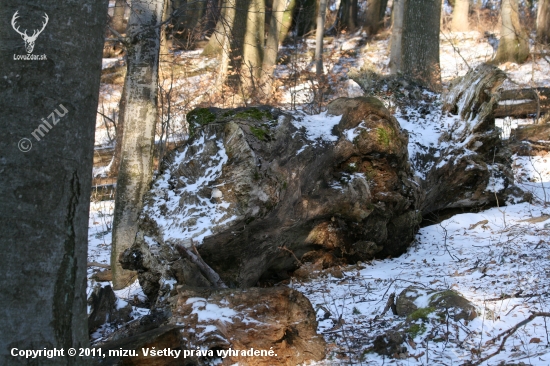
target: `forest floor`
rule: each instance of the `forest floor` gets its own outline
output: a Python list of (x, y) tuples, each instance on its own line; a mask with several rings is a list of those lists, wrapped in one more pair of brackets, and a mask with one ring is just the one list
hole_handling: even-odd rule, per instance
[[(506, 204), (476, 213), (462, 213), (443, 220), (437, 217), (427, 217), (436, 223), (421, 228), (406, 254), (399, 257), (357, 264), (331, 271), (319, 272), (306, 281), (294, 278), (287, 285), (305, 294), (316, 310), (319, 323), (318, 332), (323, 334), (328, 344), (327, 359), (316, 365), (460, 365), (470, 361), (474, 364), (492, 353), (500, 351), (481, 365), (498, 365), (501, 361), (539, 365), (550, 365), (550, 319), (540, 316), (513, 331), (503, 344), (502, 335), (535, 312), (550, 312), (550, 154), (537, 156), (514, 156), (513, 166), (517, 185), (535, 197), (532, 203)], [(451, 289), (461, 294), (477, 307), (479, 316), (469, 323), (429, 318), (420, 324), (423, 330), (409, 339), (406, 345), (408, 358), (403, 359), (389, 359), (369, 351), (375, 338), (399, 325), (404, 319), (389, 312), (381, 314), (391, 293), (398, 294), (410, 285), (436, 290)], [(332, 61), (327, 63), (328, 72), (334, 77), (334, 96), (347, 96), (348, 91), (357, 87), (348, 81), (348, 75), (360, 70), (388, 74), (387, 37), (367, 42), (359, 34), (334, 39), (326, 45)], [(468, 68), (492, 58), (494, 50), (480, 32), (442, 35), (441, 64), (445, 86), (452, 78), (465, 74)], [(90, 214), (88, 262), (109, 264), (114, 201), (92, 202)], [(431, 119), (393, 106), (392, 111), (410, 135), (409, 154), (413, 154), (419, 146), (437, 146), (438, 138), (445, 126), (444, 117), (435, 115)], [(535, 86), (550, 86), (550, 66), (544, 59), (522, 65), (506, 64), (501, 66), (511, 78), (504, 86), (509, 89)], [(310, 106), (315, 89), (311, 80), (296, 79), (293, 84), (281, 84), (279, 102), (285, 108)], [(214, 61), (198, 57), (198, 51), (190, 51), (177, 56), (204, 71), (194, 91), (213, 77), (210, 70)], [(121, 86), (103, 84), (102, 98), (105, 114), (115, 117)], [(116, 293), (120, 299), (137, 304), (146, 300), (137, 283)], [(308, 60), (304, 57), (296, 57), (296, 62), (279, 66), (276, 72), (281, 78), (290, 77), (296, 69), (307, 70)], [(97, 146), (109, 144), (104, 120), (98, 119)], [(532, 120), (498, 120), (506, 138), (510, 128)], [(205, 97), (193, 99), (182, 95), (178, 100), (189, 107)], [(96, 284), (90, 278), (99, 267), (88, 267), (88, 293)], [(98, 339), (113, 330), (106, 325), (91, 337)], [(307, 42), (297, 47), (306, 52), (315, 44)], [(147, 309), (134, 307), (136, 316), (146, 315)], [(199, 80), (195, 74), (181, 84)]]

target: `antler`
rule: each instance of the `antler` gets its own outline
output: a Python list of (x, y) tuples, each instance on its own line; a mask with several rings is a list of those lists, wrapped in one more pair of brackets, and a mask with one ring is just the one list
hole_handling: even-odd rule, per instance
[(41, 30), (40, 31), (34, 30), (33, 35), (29, 37), (30, 39), (35, 40), (42, 32), (45, 28), (48, 23), (49, 18), (48, 17), (46, 13), (45, 12), (44, 19), (45, 17), (45, 22), (42, 23), (43, 25)]
[(19, 31), (19, 27), (16, 28), (16, 20), (19, 16), (18, 15), (18, 11), (16, 11), (12, 18), (11, 24), (14, 30), (22, 36), (24, 37), (28, 37), (25, 29), (25, 32), (23, 33)]

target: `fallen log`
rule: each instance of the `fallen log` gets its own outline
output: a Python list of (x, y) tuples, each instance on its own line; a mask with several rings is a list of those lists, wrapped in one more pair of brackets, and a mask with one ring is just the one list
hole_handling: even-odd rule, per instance
[(537, 117), (550, 111), (550, 88), (531, 88), (527, 89), (505, 90), (500, 93), (500, 100), (494, 112), (494, 116), (497, 118), (508, 117), (526, 117), (530, 115), (536, 115)]
[(510, 137), (518, 141), (529, 141), (533, 142), (544, 141), (550, 141), (550, 124), (540, 124), (536, 125), (530, 125), (518, 126), (518, 128), (513, 130)]

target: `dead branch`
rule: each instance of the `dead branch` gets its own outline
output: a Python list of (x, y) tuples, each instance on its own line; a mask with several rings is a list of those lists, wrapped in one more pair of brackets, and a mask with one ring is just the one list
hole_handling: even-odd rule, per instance
[(216, 272), (204, 261), (193, 244), (192, 245), (193, 251), (189, 248), (187, 248), (181, 245), (177, 245), (175, 246), (177, 250), (181, 255), (189, 260), (198, 266), (201, 272), (215, 287), (222, 288), (227, 288), (227, 287)]
[(550, 312), (533, 312), (529, 317), (518, 323), (514, 326), (505, 331), (504, 331), (494, 338), (485, 343), (488, 344), (493, 344), (497, 341), (502, 337), (504, 337), (500, 345), (496, 351), (480, 359), (473, 363), (465, 364), (468, 366), (477, 366), (500, 353), (504, 348), (504, 346), (508, 338), (516, 332), (520, 328), (525, 325), (529, 323), (533, 320), (538, 317), (550, 317)]

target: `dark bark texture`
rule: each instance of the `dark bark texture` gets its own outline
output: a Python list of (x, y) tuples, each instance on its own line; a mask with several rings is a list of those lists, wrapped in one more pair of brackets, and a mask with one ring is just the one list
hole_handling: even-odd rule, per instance
[[(0, 35), (0, 62), (2, 66), (0, 85), (0, 227), (1, 236), (0, 277), (0, 365), (84, 365), (86, 361), (78, 357), (42, 358), (33, 360), (9, 355), (12, 348), (37, 350), (86, 347), (88, 343), (86, 304), (86, 269), (88, 220), (95, 124), (99, 90), (104, 29), (107, 19), (107, 2), (102, 0), (85, 0), (61, 4), (57, 1), (8, 1), (2, 1)], [(40, 29), (47, 13), (48, 23), (36, 40), (32, 55), (46, 55), (46, 60), (14, 60), (14, 55), (27, 55), (23, 41), (9, 24), (16, 10), (18, 14), (17, 24), (30, 35), (34, 29)]]
[(402, 73), (408, 75), (434, 90), (440, 90), (441, 76), (439, 57), (439, 39), (441, 8), (441, 1), (437, 0), (405, 0), (405, 6), (403, 23), (402, 44)]

